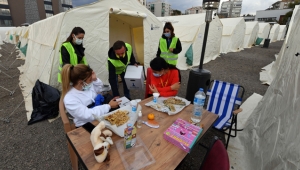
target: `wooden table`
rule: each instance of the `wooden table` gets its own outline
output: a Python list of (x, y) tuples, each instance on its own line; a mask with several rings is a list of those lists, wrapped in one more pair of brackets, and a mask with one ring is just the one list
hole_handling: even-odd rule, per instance
[[(170, 116), (165, 113), (159, 112), (149, 107), (144, 104), (152, 100), (152, 97), (138, 103), (142, 106), (143, 120), (147, 120), (147, 114), (152, 113), (156, 116), (155, 120), (159, 123), (160, 127), (157, 129), (151, 128), (143, 124), (141, 128), (138, 129), (137, 134), (143, 141), (146, 146), (154, 158), (156, 162), (142, 169), (175, 169), (179, 164), (185, 157), (188, 154), (176, 146), (167, 141), (163, 137), (163, 133), (178, 117), (187, 121), (191, 120), (190, 119), (191, 113), (193, 110), (193, 105), (189, 105), (179, 113), (175, 115)], [(85, 130), (85, 129), (81, 127), (67, 133), (67, 137), (80, 160), (82, 161), (86, 169), (116, 169), (120, 170), (124, 168), (123, 164), (119, 155), (115, 144), (111, 146), (109, 151), (110, 155), (110, 161), (107, 163), (97, 163), (94, 157), (93, 149), (92, 145), (90, 141), (90, 133)], [(204, 125), (203, 131), (200, 138), (205, 134), (207, 130), (211, 127), (218, 117), (218, 115), (205, 111), (203, 114), (202, 119), (200, 123)], [(115, 143), (122, 138), (114, 134), (112, 138)], [(96, 120), (93, 124), (99, 124)]]

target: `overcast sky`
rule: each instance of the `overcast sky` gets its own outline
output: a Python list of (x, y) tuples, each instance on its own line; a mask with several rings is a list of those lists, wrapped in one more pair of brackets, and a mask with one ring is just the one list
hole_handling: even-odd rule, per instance
[[(242, 14), (255, 14), (257, 10), (263, 10), (267, 9), (270, 5), (279, 0), (243, 0), (242, 9)], [(168, 3), (171, 4), (172, 9), (177, 9), (182, 11), (183, 13), (184, 11), (184, 10), (194, 6), (202, 6), (202, 0), (164, 0)], [(90, 3), (97, 1), (98, 0), (73, 0), (73, 5), (74, 7)], [(147, 0), (147, 2), (151, 2), (155, 0)], [(228, 0), (221, 0), (221, 2), (226, 1)]]

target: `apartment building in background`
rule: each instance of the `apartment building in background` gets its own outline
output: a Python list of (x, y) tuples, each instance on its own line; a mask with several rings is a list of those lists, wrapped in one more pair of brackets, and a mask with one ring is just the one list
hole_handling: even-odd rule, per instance
[(0, 25), (1, 27), (10, 26), (20, 26), (26, 23), (27, 24), (31, 24), (38, 21), (52, 16), (61, 12), (63, 12), (71, 8), (72, 8), (72, 0), (0, 0)]
[(185, 14), (187, 15), (192, 14), (205, 13), (205, 10), (203, 10), (202, 6), (195, 6), (197, 7), (193, 7), (185, 10)]
[(278, 1), (272, 4), (267, 10), (276, 10), (287, 9), (289, 8), (289, 4), (295, 2), (294, 0), (280, 0), (282, 1)]
[(171, 5), (162, 0), (155, 0), (157, 1), (149, 2), (147, 4), (147, 9), (151, 11), (156, 17), (161, 17), (170, 16), (171, 9)]
[(138, 0), (142, 5), (146, 6), (147, 4), (146, 0)]
[(220, 13), (220, 15), (224, 16), (225, 18), (229, 18), (240, 17), (241, 13), (242, 5), (242, 0), (230, 0), (228, 1), (222, 2)]

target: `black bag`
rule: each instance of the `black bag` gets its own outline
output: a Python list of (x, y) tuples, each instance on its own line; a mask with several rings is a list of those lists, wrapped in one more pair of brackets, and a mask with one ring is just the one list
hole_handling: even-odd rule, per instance
[(33, 89), (32, 94), (32, 99), (33, 109), (32, 113), (31, 118), (28, 123), (28, 125), (30, 125), (39, 121), (40, 121), (57, 117), (59, 113), (59, 106), (60, 94), (59, 90), (56, 89), (48, 85), (37, 80)]

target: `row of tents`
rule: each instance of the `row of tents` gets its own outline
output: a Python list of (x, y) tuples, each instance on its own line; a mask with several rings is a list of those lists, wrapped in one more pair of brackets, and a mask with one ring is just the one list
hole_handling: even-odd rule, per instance
[[(59, 87), (57, 79), (59, 60), (59, 52), (61, 45), (69, 35), (72, 29), (77, 26), (82, 27), (86, 32), (83, 44), (86, 49), (85, 54), (90, 65), (93, 68), (97, 75), (104, 83), (108, 83), (108, 72), (106, 66), (108, 50), (116, 40), (122, 40), (132, 45), (134, 54), (139, 62), (144, 64), (147, 69), (151, 60), (156, 56), (159, 40), (163, 32), (163, 24), (168, 21), (172, 22), (174, 27), (176, 36), (180, 38), (183, 49), (179, 56), (177, 67), (183, 71), (199, 64), (202, 49), (205, 26), (205, 14), (198, 14), (183, 16), (175, 16), (162, 18), (156, 17), (147, 9), (136, 0), (102, 0), (91, 4), (72, 9), (54, 16), (37, 22), (27, 27), (17, 27), (6, 32), (6, 41), (16, 44), (20, 48), (26, 48), (26, 58), (25, 63), (21, 69), (20, 84), (24, 87), (23, 94), (26, 95), (31, 91), (37, 79), (54, 87)], [(245, 23), (243, 18), (220, 19), (215, 15), (210, 25), (207, 42), (204, 63), (206, 63), (218, 57), (221, 53), (236, 52), (246, 48), (250, 48), (255, 42), (258, 37), (266, 39), (270, 28), (267, 24), (263, 24), (256, 22)], [(277, 23), (270, 32), (270, 38), (272, 35), (272, 42), (278, 39), (279, 26)]]

